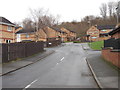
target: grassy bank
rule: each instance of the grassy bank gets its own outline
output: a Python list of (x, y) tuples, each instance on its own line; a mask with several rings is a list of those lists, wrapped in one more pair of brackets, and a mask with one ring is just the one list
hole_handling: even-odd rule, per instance
[(104, 43), (104, 41), (99, 41), (95, 42), (91, 42), (87, 44), (94, 50), (101, 50), (102, 48), (100, 47), (103, 47)]

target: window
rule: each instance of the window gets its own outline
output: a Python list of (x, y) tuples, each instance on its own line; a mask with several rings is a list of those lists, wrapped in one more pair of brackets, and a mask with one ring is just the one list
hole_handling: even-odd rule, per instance
[(98, 37), (90, 37), (94, 39)]
[(12, 31), (12, 27), (10, 26), (8, 26), (8, 31)]
[(27, 38), (30, 36), (27, 34), (26, 37)]
[(106, 30), (100, 30), (103, 31), (108, 31)]
[(6, 40), (6, 43), (10, 43), (12, 41), (10, 40)]

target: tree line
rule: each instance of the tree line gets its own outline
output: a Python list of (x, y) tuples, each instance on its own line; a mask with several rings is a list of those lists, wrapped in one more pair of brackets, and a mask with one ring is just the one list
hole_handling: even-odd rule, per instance
[(89, 26), (96, 25), (116, 25), (117, 23), (117, 15), (116, 10), (118, 2), (110, 2), (106, 3), (102, 3), (100, 7), (99, 6), (100, 14), (101, 15), (97, 16), (92, 15), (86, 16), (83, 18), (82, 18), (80, 22), (78, 22), (74, 20), (71, 22), (64, 22), (60, 25), (59, 26), (59, 27), (63, 27), (67, 28), (71, 30), (75, 30), (73, 31), (77, 32), (78, 37), (81, 36), (82, 36), (86, 35), (86, 31), (91, 27)]
[(22, 25), (25, 30), (33, 30), (38, 31), (40, 29), (45, 29), (43, 28), (47, 26), (51, 27), (53, 26), (57, 28), (65, 27), (66, 28), (76, 32), (78, 36), (83, 36), (87, 33), (86, 32), (90, 26), (95, 25), (116, 25), (117, 23), (116, 12), (117, 2), (110, 2), (106, 3), (102, 3), (99, 9), (100, 11), (100, 16), (96, 16), (92, 15), (86, 16), (79, 21), (79, 22), (74, 20), (71, 22), (61, 22), (63, 23), (59, 24), (60, 15), (54, 16), (51, 14), (50, 14), (48, 10), (44, 10), (43, 8), (35, 9), (30, 9), (30, 16), (29, 18), (25, 18), (22, 22)]

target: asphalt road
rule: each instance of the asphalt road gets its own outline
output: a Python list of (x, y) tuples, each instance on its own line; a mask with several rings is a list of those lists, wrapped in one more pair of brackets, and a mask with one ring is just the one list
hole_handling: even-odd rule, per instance
[(6, 75), (2, 77), (2, 84), (3, 88), (98, 88), (96, 83), (87, 65), (85, 58), (86, 58), (86, 54), (84, 50), (82, 48), (81, 44), (78, 44), (68, 43), (65, 45), (60, 47), (50, 48), (51, 49), (55, 50), (55, 53), (43, 59), (36, 63), (21, 69), (14, 72)]

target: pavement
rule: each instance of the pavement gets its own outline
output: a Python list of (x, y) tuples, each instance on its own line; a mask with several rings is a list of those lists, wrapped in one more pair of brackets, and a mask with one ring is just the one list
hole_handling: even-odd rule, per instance
[(87, 43), (83, 43), (82, 46), (85, 51), (86, 51), (87, 55), (86, 60), (90, 69), (93, 74), (94, 77), (100, 88), (108, 88), (112, 89), (110, 88), (114, 89), (113, 88), (117, 90), (119, 89), (120, 90), (119, 83), (119, 78), (118, 71), (112, 66), (102, 58), (101, 53), (101, 51), (95, 51), (90, 48)]
[[(20, 69), (32, 64), (46, 57), (49, 55), (55, 52), (53, 50), (46, 50), (38, 54), (25, 58), (16, 61), (11, 61), (11, 62), (9, 62), (2, 65), (2, 64), (0, 64), (0, 67), (2, 67), (2, 73), (0, 73), (0, 77), (1, 75), (5, 75), (12, 72), (13, 72)], [(1, 69), (1, 68), (0, 69)]]

